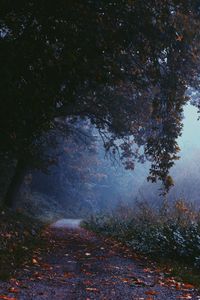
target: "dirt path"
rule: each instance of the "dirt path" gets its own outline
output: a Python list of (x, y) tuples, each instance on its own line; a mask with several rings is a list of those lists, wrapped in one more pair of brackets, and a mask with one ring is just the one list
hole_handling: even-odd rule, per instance
[(86, 230), (79, 228), (76, 223), (72, 228), (56, 226), (45, 231), (44, 236), (46, 242), (42, 248), (36, 250), (32, 261), (32, 265), (26, 266), (18, 272), (16, 279), (12, 279), (9, 283), (4, 282), (0, 282), (1, 295), (0, 299), (39, 300), (46, 299), (51, 300), (55, 299), (62, 300), (88, 300), (97, 299), (106, 300), (129, 299), (140, 300), (144, 299), (148, 300), (157, 299), (199, 299), (197, 292), (188, 285), (182, 285), (171, 278), (165, 280), (162, 273), (152, 267), (146, 266), (145, 263), (125, 249), (111, 241), (101, 239)]

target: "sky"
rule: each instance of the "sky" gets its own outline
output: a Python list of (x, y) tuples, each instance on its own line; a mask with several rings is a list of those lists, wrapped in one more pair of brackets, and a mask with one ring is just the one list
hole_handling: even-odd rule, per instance
[[(184, 114), (182, 135), (178, 139), (178, 144), (181, 149), (180, 154), (179, 152), (180, 159), (176, 161), (170, 172), (174, 180), (175, 184), (170, 193), (172, 199), (183, 198), (192, 202), (198, 202), (200, 205), (199, 199), (200, 193), (199, 195), (200, 177), (199, 178), (200, 170), (200, 119), (198, 122), (198, 116), (199, 116), (197, 108), (191, 105), (192, 104), (187, 104), (184, 109)], [(148, 175), (149, 163), (145, 163), (145, 165), (137, 164), (134, 172), (129, 175), (133, 181), (137, 183), (136, 186), (137, 186), (136, 193), (139, 191), (143, 198), (147, 200), (152, 199), (152, 201), (156, 201), (156, 198), (158, 194), (158, 188), (155, 184), (147, 183), (146, 178)]]
[(178, 141), (181, 148), (183, 152), (187, 151), (188, 147), (193, 148), (199, 149), (200, 147), (200, 119), (199, 121), (197, 120), (199, 115), (198, 116), (198, 111), (196, 107), (195, 107), (190, 104), (189, 104), (185, 106), (184, 113), (184, 124), (182, 136), (180, 137)]

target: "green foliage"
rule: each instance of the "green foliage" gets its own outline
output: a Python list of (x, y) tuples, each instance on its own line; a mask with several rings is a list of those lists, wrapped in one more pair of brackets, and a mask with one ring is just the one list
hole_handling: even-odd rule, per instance
[(136, 207), (119, 209), (114, 215), (100, 216), (96, 216), (85, 222), (85, 226), (90, 228), (99, 233), (105, 234), (116, 238), (130, 246), (136, 251), (155, 258), (157, 257), (170, 259), (191, 264), (196, 267), (200, 268), (200, 217), (199, 212), (195, 211), (191, 205), (185, 202), (180, 200), (170, 207), (159, 210), (155, 210), (145, 203), (141, 203)]

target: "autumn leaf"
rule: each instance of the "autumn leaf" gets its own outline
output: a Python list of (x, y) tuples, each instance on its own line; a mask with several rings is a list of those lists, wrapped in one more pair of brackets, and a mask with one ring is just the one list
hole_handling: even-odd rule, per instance
[(93, 284), (92, 283), (92, 282), (88, 280), (84, 280), (86, 281), (83, 281), (83, 284), (88, 286)]
[(153, 295), (151, 296), (156, 295), (158, 294), (158, 292), (151, 290), (147, 291), (144, 293), (147, 295)]
[(41, 265), (42, 268), (46, 270), (52, 270), (54, 268), (48, 264), (45, 264), (45, 263)]
[(130, 282), (130, 280), (125, 278), (126, 279), (122, 279), (122, 282), (126, 283)]
[(95, 288), (91, 288), (90, 287), (86, 288), (87, 291), (94, 292), (99, 292), (99, 289)]
[(86, 275), (88, 276), (92, 276), (94, 274), (85, 270), (81, 271)]
[(177, 299), (192, 299), (192, 298), (191, 294), (185, 294), (181, 296), (177, 296)]
[(67, 272), (65, 272), (64, 275), (65, 278), (73, 278), (75, 275), (71, 273)]
[(0, 295), (0, 299), (7, 300), (17, 300), (17, 298), (15, 298), (3, 295)]
[(176, 290), (181, 290), (182, 288), (181, 284), (182, 283), (178, 282), (174, 285), (176, 285)]
[(143, 271), (149, 273), (153, 272), (150, 268), (147, 268), (143, 269)]
[(180, 42), (183, 40), (183, 35), (177, 35), (176, 40)]
[(33, 265), (34, 264), (38, 264), (38, 262), (34, 257), (32, 260)]
[(12, 293), (16, 293), (20, 292), (20, 289), (18, 288), (12, 287), (7, 290)]
[(183, 288), (188, 289), (193, 289), (194, 287), (194, 285), (188, 283), (184, 283), (183, 286)]
[(130, 283), (130, 285), (134, 285), (133, 286), (137, 285), (141, 286), (145, 286), (145, 282), (138, 278), (133, 278)]

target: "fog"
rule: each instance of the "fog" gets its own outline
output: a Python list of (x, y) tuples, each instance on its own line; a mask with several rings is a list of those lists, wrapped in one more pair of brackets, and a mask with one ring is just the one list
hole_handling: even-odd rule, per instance
[(180, 154), (180, 158), (172, 169), (172, 174), (174, 178), (175, 184), (170, 193), (170, 198), (183, 198), (189, 201), (194, 202), (199, 205), (200, 203), (199, 195), (200, 177), (199, 178), (200, 170), (200, 122), (198, 119), (198, 112), (197, 108), (189, 104), (185, 106), (184, 113), (184, 123), (182, 136), (179, 138), (178, 142), (181, 149)]
[[(171, 174), (174, 181), (174, 185), (171, 189), (167, 197), (171, 201), (182, 199), (192, 202), (199, 206), (200, 202), (199, 195), (200, 177), (199, 179), (200, 167), (200, 122), (198, 119), (198, 112), (197, 108), (190, 104), (187, 104), (184, 109), (184, 114), (182, 135), (179, 137), (178, 142), (180, 149), (179, 156), (180, 158), (175, 163), (171, 170)], [(160, 184), (142, 183), (145, 178), (141, 178), (140, 193), (144, 201), (149, 201), (158, 205), (161, 200), (159, 190)], [(147, 172), (148, 168), (146, 163), (144, 167)]]
[[(89, 122), (79, 120), (73, 125), (76, 130), (67, 138), (60, 138), (56, 151), (60, 154), (58, 158), (57, 164), (50, 167), (48, 174), (37, 171), (32, 171), (27, 174), (24, 185), (21, 190), (21, 198), (23, 198), (23, 206), (33, 214), (38, 215), (43, 218), (60, 218), (60, 216), (71, 218), (81, 218), (93, 213), (97, 213), (103, 211), (113, 210), (116, 206), (137, 201), (145, 201), (157, 206), (163, 201), (160, 192), (161, 183), (147, 183), (147, 178), (150, 166), (150, 162), (140, 163), (135, 163), (135, 170), (126, 170), (119, 159), (115, 158), (111, 155), (105, 153), (103, 142), (98, 132)], [(190, 104), (185, 106), (184, 113), (182, 136), (178, 140), (180, 148), (180, 158), (175, 164), (171, 170), (171, 174), (174, 180), (175, 184), (171, 189), (168, 195), (168, 200), (173, 201), (180, 198), (194, 202), (199, 206), (199, 191), (200, 181), (199, 177), (200, 169), (200, 155), (199, 151), (200, 147), (200, 123), (198, 120), (197, 108)], [(76, 134), (82, 132), (82, 138)]]

